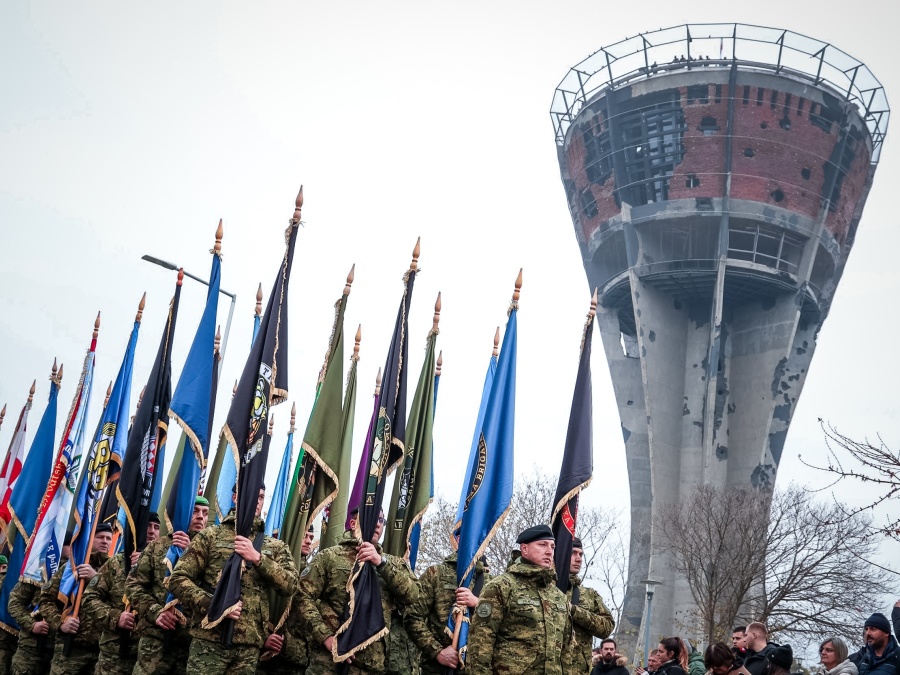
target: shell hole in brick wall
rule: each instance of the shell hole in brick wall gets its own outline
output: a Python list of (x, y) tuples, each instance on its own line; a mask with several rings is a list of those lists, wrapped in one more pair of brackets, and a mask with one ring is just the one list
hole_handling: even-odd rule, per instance
[(785, 197), (784, 192), (779, 189), (775, 189), (770, 193), (770, 197), (776, 202), (782, 202)]
[(804, 179), (809, 180), (811, 176), (811, 172), (810, 168), (806, 167), (805, 167), (801, 170), (801, 174)]
[(751, 148), (745, 148), (743, 151), (744, 156), (747, 157), (752, 157), (755, 155), (755, 151)]
[(783, 129), (788, 130), (791, 128), (791, 123), (789, 118), (786, 114), (779, 122), (779, 126)]
[(763, 129), (767, 129), (768, 127), (768, 123), (765, 121), (764, 121), (760, 123), (760, 127)]

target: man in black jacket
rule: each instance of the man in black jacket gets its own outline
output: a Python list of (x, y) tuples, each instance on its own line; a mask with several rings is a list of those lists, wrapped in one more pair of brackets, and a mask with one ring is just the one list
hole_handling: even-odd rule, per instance
[(630, 675), (626, 666), (627, 658), (617, 653), (617, 643), (611, 638), (607, 638), (602, 641), (600, 649), (600, 657), (596, 664), (591, 671), (591, 675)]
[(767, 658), (779, 645), (768, 641), (767, 629), (763, 623), (755, 622), (748, 625), (746, 629), (746, 654), (744, 666), (751, 675), (766, 675), (768, 668)]

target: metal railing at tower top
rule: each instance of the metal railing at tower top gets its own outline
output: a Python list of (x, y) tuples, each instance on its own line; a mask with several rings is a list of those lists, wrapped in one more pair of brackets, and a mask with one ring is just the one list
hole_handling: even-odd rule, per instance
[(738, 66), (742, 70), (774, 73), (812, 83), (853, 104), (866, 123), (873, 143), (872, 163), (877, 164), (890, 116), (890, 108), (883, 87), (871, 71), (861, 62), (832, 45), (792, 31), (745, 24), (688, 24), (639, 34), (598, 50), (572, 68), (555, 90), (550, 112), (557, 144), (562, 146), (568, 128), (585, 103), (604, 91), (637, 80), (678, 70)]

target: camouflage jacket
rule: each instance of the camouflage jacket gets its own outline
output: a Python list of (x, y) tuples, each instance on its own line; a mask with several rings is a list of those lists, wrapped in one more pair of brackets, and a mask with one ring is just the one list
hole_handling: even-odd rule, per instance
[[(285, 622), (283, 634), (284, 642), (281, 653), (278, 658), (285, 662), (305, 667), (308, 662), (308, 647), (306, 635), (301, 624), (299, 594), (295, 592), (290, 604), (288, 617)], [(299, 561), (299, 569), (305, 569), (307, 562), (307, 556), (302, 556)]]
[[(262, 558), (257, 566), (244, 562), (241, 580), (241, 600), (243, 605), (241, 615), (234, 625), (233, 645), (262, 648), (266, 638), (266, 625), (270, 615), (268, 590), (272, 588), (281, 595), (289, 596), (296, 591), (298, 576), (289, 548), (284, 542), (265, 536), (261, 548)], [(232, 511), (219, 525), (208, 527), (196, 535), (190, 545), (176, 565), (169, 579), (169, 589), (198, 619), (207, 613), (215, 586), (228, 559), (234, 551), (235, 519)], [(193, 624), (189, 632), (193, 638), (217, 642), (221, 636), (223, 623), (212, 629), (204, 629), (199, 622)], [(254, 538), (264, 527), (263, 521), (256, 519), (250, 538)]]
[[(566, 594), (570, 604), (572, 621), (575, 639), (575, 644), (571, 654), (571, 664), (566, 671), (570, 673), (589, 673), (592, 667), (592, 655), (593, 637), (606, 638), (611, 634), (615, 624), (611, 614), (596, 591), (583, 585), (581, 578), (576, 575), (569, 575), (570, 587)], [(572, 603), (575, 588), (579, 588), (577, 604)]]
[(468, 645), (467, 671), (472, 675), (563, 675), (563, 665), (571, 661), (572, 637), (572, 626), (565, 595), (557, 588), (555, 570), (534, 565), (524, 559), (509, 565), (505, 573), (491, 580), (482, 590), (479, 604), (472, 617)]
[[(171, 538), (167, 536), (159, 539), (147, 545), (125, 581), (125, 595), (138, 614), (137, 632), (139, 636), (147, 635), (160, 640), (164, 639), (165, 632), (155, 623), (166, 604), (169, 591), (166, 586), (167, 563), (166, 555), (171, 544)], [(175, 630), (176, 639), (186, 638), (187, 626), (178, 626)], [(191, 612), (186, 606), (181, 607), (187, 621), (191, 622)], [(193, 539), (194, 533), (189, 534)]]
[(120, 553), (107, 560), (85, 589), (82, 602), (82, 616), (87, 617), (100, 632), (99, 644), (100, 650), (106, 653), (120, 655), (120, 637), (128, 641), (128, 655), (137, 655), (138, 638), (128, 633), (120, 634), (117, 623), (125, 608), (124, 599), (126, 576), (124, 561), (124, 553)]
[[(65, 608), (64, 604), (59, 597), (59, 589), (62, 575), (67, 565), (60, 564), (56, 572), (41, 588), (40, 597), (40, 610), (51, 629), (58, 632), (58, 637), (62, 637), (64, 633), (58, 631), (62, 622), (62, 613)], [(78, 632), (74, 635), (73, 644), (81, 647), (94, 648), (98, 646), (100, 635), (100, 627), (92, 620), (90, 615), (82, 609), (79, 613), (80, 624)], [(99, 570), (109, 557), (105, 553), (91, 552), (89, 563), (95, 571)]]
[[(349, 600), (347, 584), (357, 556), (356, 548), (360, 542), (347, 531), (342, 540), (336, 545), (321, 551), (304, 570), (301, 575), (299, 596), (301, 625), (306, 631), (309, 642), (310, 659), (316, 651), (326, 654), (324, 640), (335, 633), (340, 623), (340, 618)], [(407, 564), (401, 559), (383, 553), (380, 546), (375, 546), (383, 557), (384, 564), (377, 570), (382, 592), (382, 598), (385, 626), (390, 629), (392, 611), (398, 606), (407, 607), (418, 600), (418, 584)], [(382, 672), (385, 668), (385, 639), (380, 639), (354, 655), (354, 664), (368, 670)]]
[[(446, 629), (449, 615), (455, 602), (455, 593), (458, 587), (456, 563), (458, 556), (455, 552), (445, 558), (442, 563), (428, 567), (419, 579), (420, 589), (419, 599), (407, 613), (404, 618), (408, 634), (427, 660), (433, 660), (442, 649), (450, 645), (452, 640)], [(476, 573), (484, 574), (483, 566), (480, 561), (476, 566)], [(474, 576), (468, 588), (473, 589), (476, 577)], [(484, 575), (484, 584), (490, 579), (490, 575)]]
[[(19, 645), (28, 647), (34, 651), (38, 648), (38, 636), (31, 632), (34, 625), (37, 621), (44, 620), (37, 607), (40, 593), (40, 586), (19, 581), (11, 592), (8, 605), (9, 614), (13, 617), (20, 626), (19, 639)], [(50, 651), (55, 641), (55, 632), (52, 628), (47, 635), (44, 644), (49, 645)]]

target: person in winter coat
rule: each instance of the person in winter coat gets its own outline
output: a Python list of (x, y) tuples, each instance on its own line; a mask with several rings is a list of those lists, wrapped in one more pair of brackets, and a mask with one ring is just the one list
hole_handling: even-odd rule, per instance
[(746, 646), (747, 650), (744, 662), (744, 666), (751, 675), (766, 675), (768, 668), (768, 657), (779, 645), (768, 641), (768, 633), (765, 625), (757, 621), (748, 625), (746, 631)]
[(891, 624), (883, 614), (874, 612), (864, 624), (864, 631), (865, 647), (849, 658), (858, 668), (859, 675), (898, 675), (900, 671), (900, 648), (891, 633)]
[(591, 671), (591, 675), (630, 675), (626, 665), (628, 660), (627, 657), (617, 653), (617, 643), (611, 638), (605, 638), (601, 644), (599, 658)]
[(685, 662), (687, 656), (683, 641), (677, 637), (670, 637), (660, 641), (657, 651), (659, 659), (662, 663), (656, 671), (656, 675), (687, 675), (685, 668), (681, 664)]
[(703, 656), (703, 662), (707, 670), (708, 675), (748, 675), (748, 671), (743, 667), (741, 658), (735, 655), (734, 648), (730, 648), (725, 643), (719, 642), (708, 646)]
[(820, 660), (823, 666), (822, 675), (858, 675), (858, 667), (848, 658), (849, 652), (848, 647), (842, 638), (835, 637), (831, 637), (824, 640), (820, 645), (819, 652)]

